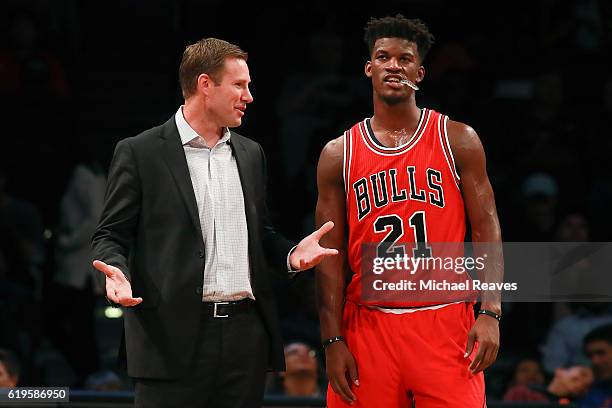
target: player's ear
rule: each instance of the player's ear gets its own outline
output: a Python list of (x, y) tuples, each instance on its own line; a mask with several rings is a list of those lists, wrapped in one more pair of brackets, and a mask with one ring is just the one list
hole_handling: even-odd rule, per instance
[(425, 75), (425, 70), (424, 66), (421, 65), (418, 70), (417, 73), (416, 82), (418, 83), (422, 81), (424, 79)]
[(372, 65), (371, 61), (367, 61), (365, 65), (365, 70), (364, 68), (365, 75), (369, 78), (373, 77), (372, 76)]

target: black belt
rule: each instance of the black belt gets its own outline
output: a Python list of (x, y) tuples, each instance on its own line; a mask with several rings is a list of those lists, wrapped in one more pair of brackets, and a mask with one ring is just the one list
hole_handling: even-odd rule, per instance
[(251, 309), (255, 302), (250, 298), (246, 298), (238, 301), (210, 302), (203, 302), (202, 305), (203, 306), (202, 310), (204, 317), (215, 318), (229, 318), (237, 314), (245, 312)]

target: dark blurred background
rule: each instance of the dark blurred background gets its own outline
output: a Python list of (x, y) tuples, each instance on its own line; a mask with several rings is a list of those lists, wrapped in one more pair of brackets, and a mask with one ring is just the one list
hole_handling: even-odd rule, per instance
[[(176, 73), (184, 47), (204, 37), (217, 37), (236, 43), (248, 52), (254, 99), (239, 132), (262, 143), (269, 162), (269, 201), (278, 229), (294, 240), (312, 231), (316, 194), (315, 173), (319, 152), (325, 143), (356, 122), (372, 114), (370, 85), (362, 70), (368, 57), (361, 35), (368, 18), (399, 13), (425, 21), (437, 40), (425, 62), (426, 76), (417, 95), (418, 106), (436, 109), (475, 128), (483, 141), (505, 241), (610, 241), (612, 197), (612, 130), (612, 73), (609, 59), (612, 49), (612, 3), (605, 0), (506, 2), (385, 1), (362, 6), (316, 0), (275, 6), (259, 2), (131, 0), (118, 1), (38, 0), (4, 0), (0, 7), (0, 349), (11, 349), (21, 361), (21, 385), (72, 385), (85, 388), (129, 389), (130, 385), (113, 365), (122, 323), (107, 308), (88, 270), (70, 274), (75, 247), (85, 245), (95, 225), (105, 173), (116, 142), (167, 120), (182, 102)], [(551, 375), (556, 368), (587, 361), (581, 351), (581, 339), (592, 327), (612, 321), (608, 304), (522, 304), (505, 304), (500, 359), (487, 375), (489, 397), (500, 399), (512, 381), (516, 364), (526, 358), (538, 362), (540, 372)], [(314, 294), (313, 272), (291, 282), (279, 283), (278, 291), (285, 341), (308, 344), (317, 360), (318, 392), (325, 391)], [(282, 392), (283, 378), (270, 378), (270, 391)]]

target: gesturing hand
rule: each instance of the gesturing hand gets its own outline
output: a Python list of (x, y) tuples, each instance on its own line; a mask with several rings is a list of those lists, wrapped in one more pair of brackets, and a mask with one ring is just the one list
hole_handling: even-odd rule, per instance
[(317, 230), (300, 241), (300, 242), (291, 254), (289, 260), (292, 268), (302, 270), (309, 269), (319, 264), (324, 257), (336, 255), (338, 254), (338, 250), (334, 249), (324, 248), (319, 245), (320, 239), (328, 232), (333, 229), (334, 225), (333, 221), (328, 221)]
[(495, 362), (499, 348), (499, 325), (498, 321), (491, 317), (484, 315), (480, 315), (473, 326), (468, 335), (468, 339), (465, 354), (465, 358), (472, 354), (475, 342), (478, 342), (478, 350), (476, 355), (469, 367), (472, 374), (475, 374), (486, 369)]
[(125, 307), (131, 307), (139, 304), (144, 300), (141, 298), (133, 298), (131, 286), (122, 271), (118, 268), (107, 264), (98, 260), (94, 260), (93, 265), (96, 269), (102, 272), (106, 275), (106, 295), (109, 300), (115, 303), (120, 304)]

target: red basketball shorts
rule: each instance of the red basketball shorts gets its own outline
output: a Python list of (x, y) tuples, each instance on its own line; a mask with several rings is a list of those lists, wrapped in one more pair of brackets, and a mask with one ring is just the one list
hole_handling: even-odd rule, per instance
[(380, 408), (409, 408), (414, 400), (416, 408), (485, 408), (485, 390), (483, 372), (473, 375), (467, 369), (476, 353), (476, 347), (469, 358), (464, 358), (468, 333), (474, 323), (473, 304), (462, 303), (454, 304), (433, 310), (425, 310), (401, 314), (392, 314), (346, 302), (343, 317), (343, 334), (357, 364), (360, 386), (350, 385), (357, 400), (350, 406), (329, 386), (327, 396), (328, 408), (349, 407)]

